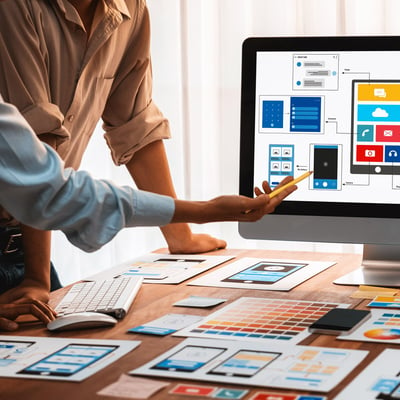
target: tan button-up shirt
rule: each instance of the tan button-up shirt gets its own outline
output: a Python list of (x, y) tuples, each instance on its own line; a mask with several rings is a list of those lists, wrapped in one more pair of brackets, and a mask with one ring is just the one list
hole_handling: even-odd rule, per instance
[(13, 0), (0, 2), (0, 92), (5, 100), (16, 105), (38, 135), (49, 133), (56, 136), (57, 150), (68, 166), (78, 168), (87, 145), (98, 121), (102, 118), (106, 141), (110, 147), (112, 158), (116, 164), (126, 164), (136, 151), (153, 141), (170, 137), (168, 123), (152, 100), (152, 82), (150, 52), (150, 27), (148, 11), (144, 0), (99, 0), (91, 33), (89, 37), (75, 8), (66, 0)]

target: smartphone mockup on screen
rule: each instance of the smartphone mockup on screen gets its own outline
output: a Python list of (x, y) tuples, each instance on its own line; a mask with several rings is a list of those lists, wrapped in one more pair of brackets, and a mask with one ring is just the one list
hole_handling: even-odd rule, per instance
[(341, 146), (336, 144), (312, 144), (310, 154), (311, 159), (310, 162), (314, 172), (311, 181), (311, 189), (316, 190), (341, 190)]
[(336, 308), (329, 311), (323, 316), (309, 326), (309, 331), (313, 333), (317, 333), (335, 335), (347, 335), (351, 333), (370, 317), (370, 311), (366, 310), (361, 310), (338, 308)]

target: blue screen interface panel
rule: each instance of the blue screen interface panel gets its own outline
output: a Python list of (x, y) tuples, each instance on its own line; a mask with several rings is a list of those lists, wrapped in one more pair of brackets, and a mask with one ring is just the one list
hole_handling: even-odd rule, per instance
[(363, 202), (385, 204), (398, 204), (400, 197), (400, 83), (398, 67), (400, 63), (400, 51), (390, 50), (358, 51), (336, 50), (258, 50), (255, 55), (254, 122), (254, 161), (253, 186), (258, 186), (266, 177), (273, 188), (286, 176), (291, 175), (296, 177), (309, 170), (314, 172), (306, 181), (298, 184), (298, 190), (289, 197), (291, 201), (349, 203)]

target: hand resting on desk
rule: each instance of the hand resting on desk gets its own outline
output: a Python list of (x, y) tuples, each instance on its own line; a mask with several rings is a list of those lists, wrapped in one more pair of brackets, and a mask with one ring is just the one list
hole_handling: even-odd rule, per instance
[(51, 309), (49, 305), (39, 300), (30, 300), (29, 302), (23, 303), (0, 304), (0, 330), (7, 331), (13, 331), (17, 330), (19, 326), (17, 322), (13, 321), (18, 317), (24, 315), (30, 315), (35, 317), (42, 322), (47, 325), (51, 321), (55, 319), (55, 312)]

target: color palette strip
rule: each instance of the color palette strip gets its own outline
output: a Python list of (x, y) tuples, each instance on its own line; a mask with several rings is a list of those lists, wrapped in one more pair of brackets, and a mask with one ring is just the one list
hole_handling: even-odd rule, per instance
[(177, 333), (181, 336), (193, 336), (200, 337), (236, 339), (293, 341), (301, 334), (301, 341), (308, 334), (307, 327), (330, 310), (337, 307), (345, 307), (349, 305), (330, 303), (277, 299), (251, 298), (241, 298), (206, 318), (200, 323)]
[(368, 330), (364, 332), (364, 336), (371, 339), (380, 340), (393, 340), (400, 339), (400, 313), (389, 313), (385, 312), (377, 320), (372, 323), (376, 328)]

